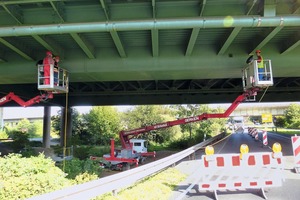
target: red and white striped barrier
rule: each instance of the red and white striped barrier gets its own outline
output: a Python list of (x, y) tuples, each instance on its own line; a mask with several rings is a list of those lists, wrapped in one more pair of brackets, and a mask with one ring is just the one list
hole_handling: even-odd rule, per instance
[(263, 131), (263, 135), (262, 133), (263, 137), (263, 144), (264, 146), (268, 145), (267, 132), (268, 131)]
[(258, 136), (258, 132), (256, 132), (255, 136), (255, 140), (258, 141), (259, 140)]
[(252, 136), (254, 139), (257, 135), (258, 137), (258, 131), (259, 130), (255, 129)]
[(291, 137), (293, 149), (294, 159), (295, 169), (296, 173), (300, 173), (300, 136), (293, 136)]
[(257, 129), (253, 128), (251, 128), (249, 132), (248, 130), (249, 135), (252, 135), (250, 136), (255, 137), (256, 132), (257, 134)]
[(252, 127), (248, 127), (248, 134), (250, 135), (251, 132), (253, 128)]
[(202, 163), (201, 174), (203, 174), (198, 184), (199, 191), (205, 191), (212, 190), (214, 191), (215, 199), (217, 199), (217, 190), (226, 190), (239, 189), (256, 188), (261, 189), (263, 197), (266, 198), (263, 188), (272, 187), (276, 187), (281, 186), (284, 179), (282, 171), (283, 162), (281, 157), (277, 158), (273, 158), (271, 152), (266, 152), (262, 153), (251, 153), (243, 154), (242, 161), (240, 158), (240, 154), (219, 154), (209, 156), (203, 155), (201, 161)]

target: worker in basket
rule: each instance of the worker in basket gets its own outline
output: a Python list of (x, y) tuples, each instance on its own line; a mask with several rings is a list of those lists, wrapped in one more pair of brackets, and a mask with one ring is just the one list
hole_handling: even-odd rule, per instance
[(265, 80), (264, 79), (264, 68), (263, 57), (261, 55), (261, 50), (256, 50), (257, 62), (258, 71), (259, 81)]
[(49, 85), (50, 83), (50, 69), (51, 65), (55, 65), (54, 64), (53, 56), (51, 51), (47, 51), (46, 53), (46, 57), (43, 59), (44, 71), (44, 83), (45, 85)]

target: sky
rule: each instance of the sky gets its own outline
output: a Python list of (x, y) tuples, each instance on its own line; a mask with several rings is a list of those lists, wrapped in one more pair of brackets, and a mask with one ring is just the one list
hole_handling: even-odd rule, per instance
[[(44, 113), (44, 108), (42, 107), (25, 107), (27, 108), (21, 107), (3, 107), (3, 118), (6, 119), (24, 118), (28, 118), (43, 117)], [(91, 110), (92, 106), (77, 106), (73, 108), (76, 108), (81, 114), (87, 113)], [(60, 107), (51, 107), (51, 115), (57, 115), (57, 114), (60, 109)], [(125, 111), (131, 107), (133, 106), (114, 106), (120, 111)]]
[[(42, 107), (26, 107), (28, 108), (20, 107), (3, 107), (3, 119), (11, 119), (28, 118), (43, 117), (44, 113), (44, 108)], [(92, 107), (93, 106), (77, 106), (73, 108), (76, 108), (80, 113), (85, 114), (83, 113), (88, 113)], [(209, 104), (210, 107), (213, 108), (221, 107), (225, 109), (229, 107), (231, 105), (229, 104)], [(133, 107), (134, 106), (114, 106), (121, 112), (125, 111)], [(60, 107), (51, 107), (51, 115), (57, 115), (58, 111), (60, 110)], [(291, 103), (292, 102), (286, 102), (284, 103), (271, 103), (274, 105), (287, 105)], [(262, 107), (267, 104), (271, 104), (269, 103), (255, 103), (256, 105), (254, 106)], [(253, 103), (242, 103), (242, 104), (238, 106), (253, 106)], [(298, 103), (299, 105), (299, 102), (293, 102), (294, 103)]]

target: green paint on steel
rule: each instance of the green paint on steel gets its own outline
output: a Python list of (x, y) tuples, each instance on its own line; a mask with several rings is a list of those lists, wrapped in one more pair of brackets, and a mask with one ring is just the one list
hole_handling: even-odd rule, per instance
[(155, 30), (151, 30), (152, 43), (152, 47), (153, 57), (157, 57), (159, 54), (159, 36), (158, 31), (156, 28)]
[(93, 48), (92, 45), (88, 45), (87, 43), (88, 42), (83, 40), (85, 39), (79, 36), (79, 35), (75, 33), (71, 33), (71, 35), (73, 38), (86, 54), (90, 59), (94, 59), (95, 57), (93, 52)]
[(239, 27), (235, 27), (237, 28), (234, 28), (229, 37), (228, 37), (226, 41), (218, 53), (218, 55), (223, 55), (229, 47), (238, 34), (241, 30), (243, 28)]
[(201, 17), (196, 18), (166, 19), (144, 20), (120, 21), (84, 23), (77, 23), (64, 24), (50, 25), (20, 26), (14, 27), (4, 27), (0, 28), (0, 37), (9, 36), (24, 36), (28, 35), (51, 34), (73, 33), (94, 32), (126, 31), (135, 30), (170, 29), (180, 29), (203, 28), (215, 28), (226, 27), (230, 28), (235, 27), (266, 27), (289, 26), (300, 26), (300, 16), (292, 16), (270, 17), (249, 16), (243, 17), (234, 17), (229, 16), (225, 17), (209, 17), (205, 18)]
[(27, 60), (31, 61), (35, 60), (34, 59), (30, 57), (30, 56), (26, 54), (18, 48), (5, 40), (2, 38), (0, 38), (0, 42), (15, 52)]
[(282, 27), (277, 27), (269, 34), (267, 34), (269, 35), (265, 37), (263, 41), (261, 41), (259, 45), (255, 48), (253, 49), (251, 53), (253, 54), (256, 49), (260, 49), (264, 47), (262, 46), (265, 46), (277, 33), (281, 31), (283, 27), (281, 26)]
[(201, 28), (194, 28), (192, 31), (192, 32), (188, 45), (186, 52), (186, 55), (189, 56), (190, 56), (193, 50), (198, 36), (200, 29)]
[(119, 55), (123, 58), (127, 57), (126, 54), (125, 49), (124, 51), (124, 47), (120, 38), (117, 32), (115, 31), (110, 31), (110, 33), (117, 49), (119, 53)]

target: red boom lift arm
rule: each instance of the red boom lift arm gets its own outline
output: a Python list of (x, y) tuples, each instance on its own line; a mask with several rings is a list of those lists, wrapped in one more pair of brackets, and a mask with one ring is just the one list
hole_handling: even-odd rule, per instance
[(227, 118), (236, 108), (240, 103), (244, 101), (248, 98), (256, 95), (260, 88), (252, 88), (248, 90), (247, 90), (242, 94), (238, 96), (228, 109), (223, 113), (216, 113), (212, 114), (204, 113), (200, 115), (191, 117), (184, 118), (172, 121), (157, 124), (126, 131), (122, 131), (119, 133), (120, 141), (121, 139), (122, 148), (126, 149), (130, 149), (131, 148), (130, 139), (134, 136), (153, 130), (157, 130), (158, 129), (171, 127), (177, 125), (185, 124), (204, 120), (211, 118)]
[(0, 106), (1, 106), (6, 103), (11, 101), (15, 101), (17, 103), (21, 106), (25, 107), (30, 106), (34, 104), (40, 103), (40, 102), (48, 99), (52, 99), (53, 97), (53, 93), (48, 91), (44, 94), (39, 95), (27, 101), (22, 100), (19, 96), (16, 95), (12, 92), (11, 92), (5, 96), (0, 99)]

